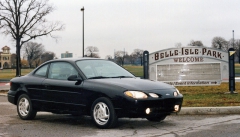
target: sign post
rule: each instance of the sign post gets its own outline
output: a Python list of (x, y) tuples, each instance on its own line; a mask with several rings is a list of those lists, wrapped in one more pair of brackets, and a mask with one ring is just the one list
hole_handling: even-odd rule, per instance
[(234, 58), (235, 50), (232, 48), (230, 48), (228, 52), (229, 56), (229, 90), (231, 94), (236, 93), (234, 92), (235, 90), (235, 71)]
[(144, 72), (143, 70), (144, 74), (144, 79), (148, 79), (149, 77), (149, 52), (148, 51), (144, 51), (143, 54), (143, 66)]

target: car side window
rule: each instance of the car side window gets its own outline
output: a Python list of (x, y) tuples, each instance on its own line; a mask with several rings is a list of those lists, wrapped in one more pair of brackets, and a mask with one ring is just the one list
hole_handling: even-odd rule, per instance
[(70, 75), (78, 75), (77, 71), (76, 70), (71, 64), (64, 62), (54, 62), (56, 63), (51, 63), (51, 65), (49, 69), (48, 78), (53, 79), (63, 80), (67, 80)]
[(45, 77), (47, 73), (48, 65), (49, 64), (45, 65), (37, 70), (34, 74), (38, 76), (42, 76)]

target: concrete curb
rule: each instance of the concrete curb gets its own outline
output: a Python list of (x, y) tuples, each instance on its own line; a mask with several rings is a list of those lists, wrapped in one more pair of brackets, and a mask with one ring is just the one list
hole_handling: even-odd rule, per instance
[(230, 106), (228, 107), (182, 107), (181, 111), (177, 114), (182, 115), (213, 115), (230, 114), (240, 114), (240, 106)]
[(11, 80), (9, 79), (0, 79), (0, 82), (9, 82)]

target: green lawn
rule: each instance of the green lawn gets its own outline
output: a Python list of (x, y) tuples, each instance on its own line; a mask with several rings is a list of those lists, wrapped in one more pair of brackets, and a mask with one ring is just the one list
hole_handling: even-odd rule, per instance
[(235, 64), (235, 73), (236, 73), (240, 74), (240, 64)]
[(143, 66), (136, 66), (126, 65), (122, 67), (126, 68), (125, 69), (129, 71), (133, 74), (138, 77), (143, 77)]
[(229, 83), (227, 82), (222, 82), (221, 85), (211, 86), (181, 86), (177, 87), (178, 89), (184, 96), (183, 106), (192, 107), (196, 107), (211, 106), (215, 107), (220, 106), (240, 106), (240, 82), (236, 82), (235, 85), (236, 90), (234, 91), (239, 93), (237, 94), (229, 94)]
[[(0, 70), (0, 79), (10, 79), (15, 77), (16, 75), (16, 70), (14, 69), (2, 69), (4, 70)], [(32, 71), (34, 69), (22, 69), (21, 71), (21, 75), (25, 75)]]

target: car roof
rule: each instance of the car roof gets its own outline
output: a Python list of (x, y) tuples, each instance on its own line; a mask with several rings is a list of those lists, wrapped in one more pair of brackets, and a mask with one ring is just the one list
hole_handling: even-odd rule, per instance
[(54, 59), (46, 62), (50, 62), (61, 61), (73, 62), (83, 60), (104, 60), (106, 59), (94, 58), (85, 57), (83, 58), (68, 58)]
[(47, 61), (40, 65), (31, 72), (28, 74), (30, 74), (34, 73), (37, 69), (45, 65), (46, 64), (54, 62), (62, 62), (60, 61), (68, 62), (72, 64), (73, 64), (77, 61), (86, 60), (104, 60), (109, 61), (105, 59), (95, 58), (83, 57), (85, 58), (68, 58), (54, 59)]
[(95, 58), (83, 57), (85, 58), (67, 58), (55, 59), (47, 61), (42, 64), (36, 68), (36, 69), (46, 64), (54, 62), (62, 62), (60, 61), (68, 62), (72, 64), (73, 64), (77, 61), (86, 60), (102, 60), (109, 61), (105, 59)]

